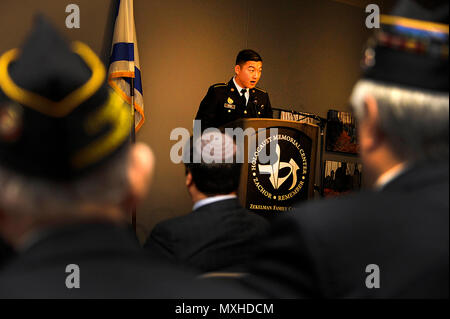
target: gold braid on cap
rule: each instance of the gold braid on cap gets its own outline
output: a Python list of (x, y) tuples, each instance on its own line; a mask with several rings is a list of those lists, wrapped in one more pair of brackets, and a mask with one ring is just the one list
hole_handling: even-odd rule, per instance
[(402, 27), (437, 33), (449, 34), (449, 25), (447, 24), (438, 23), (420, 20), (407, 18), (398, 16), (385, 15), (381, 15), (380, 18), (381, 23), (387, 25), (391, 25), (404, 26)]
[(91, 70), (92, 73), (90, 79), (80, 87), (72, 92), (59, 102), (56, 102), (37, 94), (19, 87), (10, 77), (8, 70), (10, 63), (16, 59), (19, 53), (18, 49), (9, 50), (0, 57), (0, 87), (9, 98), (36, 111), (52, 117), (63, 117), (67, 115), (75, 109), (79, 105), (92, 96), (102, 85), (105, 78), (106, 72), (102, 63), (92, 50), (88, 46), (81, 42), (74, 42), (71, 49), (81, 57)]

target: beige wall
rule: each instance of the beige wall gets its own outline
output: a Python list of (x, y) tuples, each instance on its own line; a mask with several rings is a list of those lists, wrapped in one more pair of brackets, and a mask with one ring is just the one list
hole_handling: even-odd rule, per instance
[[(93, 50), (100, 55), (105, 45), (104, 41), (106, 36), (109, 31), (107, 24), (110, 18), (108, 13), (112, 2), (111, 0), (79, 0), (73, 1), (51, 0), (0, 0), (0, 53), (8, 49), (19, 46), (22, 42), (32, 26), (33, 18), (37, 13), (41, 13), (50, 18), (54, 25), (60, 29), (63, 34), (72, 40), (80, 40), (90, 45)], [(81, 29), (67, 29), (65, 26), (65, 21), (67, 14), (65, 11), (66, 6), (71, 3), (75, 3), (80, 6), (81, 16)]]
[[(328, 109), (346, 110), (349, 93), (359, 74), (359, 62), (362, 48), (368, 33), (364, 26), (365, 15), (363, 1), (293, 0), (135, 0), (135, 21), (138, 35), (147, 121), (137, 136), (137, 140), (150, 144), (155, 152), (157, 163), (153, 187), (145, 201), (138, 208), (138, 234), (143, 240), (157, 221), (190, 212), (191, 203), (184, 187), (184, 167), (170, 163), (169, 152), (174, 142), (169, 140), (170, 131), (178, 126), (190, 129), (199, 104), (209, 86), (214, 83), (227, 81), (231, 78), (236, 54), (239, 50), (248, 47), (259, 51), (264, 60), (264, 72), (260, 84), (269, 91), (273, 106), (311, 112), (325, 117)], [(108, 40), (110, 31), (108, 24), (110, 17), (111, 0), (83, 0), (71, 1), (49, 0), (1, 0), (0, 5), (0, 52), (19, 45), (31, 24), (31, 18), (35, 12), (42, 12), (49, 16), (67, 37), (87, 42), (100, 55), (109, 50)], [(69, 30), (64, 27), (65, 6), (70, 3), (79, 4), (81, 11), (81, 28)]]

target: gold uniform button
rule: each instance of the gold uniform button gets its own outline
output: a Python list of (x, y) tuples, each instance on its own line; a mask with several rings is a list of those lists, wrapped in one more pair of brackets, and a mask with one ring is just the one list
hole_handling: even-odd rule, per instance
[(228, 113), (232, 112), (230, 111), (232, 110), (228, 110)]
[(258, 112), (258, 116), (259, 115), (262, 113)]
[(247, 114), (247, 111), (245, 109), (244, 114)]

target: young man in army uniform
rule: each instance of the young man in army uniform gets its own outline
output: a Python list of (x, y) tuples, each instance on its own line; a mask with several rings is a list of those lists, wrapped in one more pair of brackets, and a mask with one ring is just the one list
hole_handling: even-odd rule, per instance
[(219, 83), (210, 87), (205, 97), (201, 103), (195, 119), (201, 121), (202, 130), (211, 127), (223, 127), (224, 125), (240, 118), (272, 118), (272, 111), (268, 94), (266, 91), (256, 87), (262, 73), (262, 58), (257, 52), (248, 49), (240, 51), (236, 58), (235, 75), (228, 83)]

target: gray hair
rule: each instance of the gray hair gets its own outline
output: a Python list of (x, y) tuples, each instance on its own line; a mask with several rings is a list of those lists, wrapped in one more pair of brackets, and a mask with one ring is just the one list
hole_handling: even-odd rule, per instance
[(32, 177), (27, 177), (15, 172), (0, 166), (0, 207), (6, 214), (39, 216), (55, 214), (76, 214), (80, 206), (84, 204), (107, 205), (119, 205), (128, 191), (129, 183), (126, 169), (128, 164), (128, 150), (123, 150), (103, 166), (86, 176), (80, 178), (72, 182), (54, 182)]
[(416, 89), (367, 80), (361, 80), (355, 85), (350, 99), (356, 119), (360, 120), (364, 118), (364, 110), (365, 98), (370, 95), (376, 100), (379, 108), (380, 128), (388, 139), (396, 155), (403, 159), (415, 161), (422, 159), (437, 159), (448, 158), (449, 152), (449, 94)]

